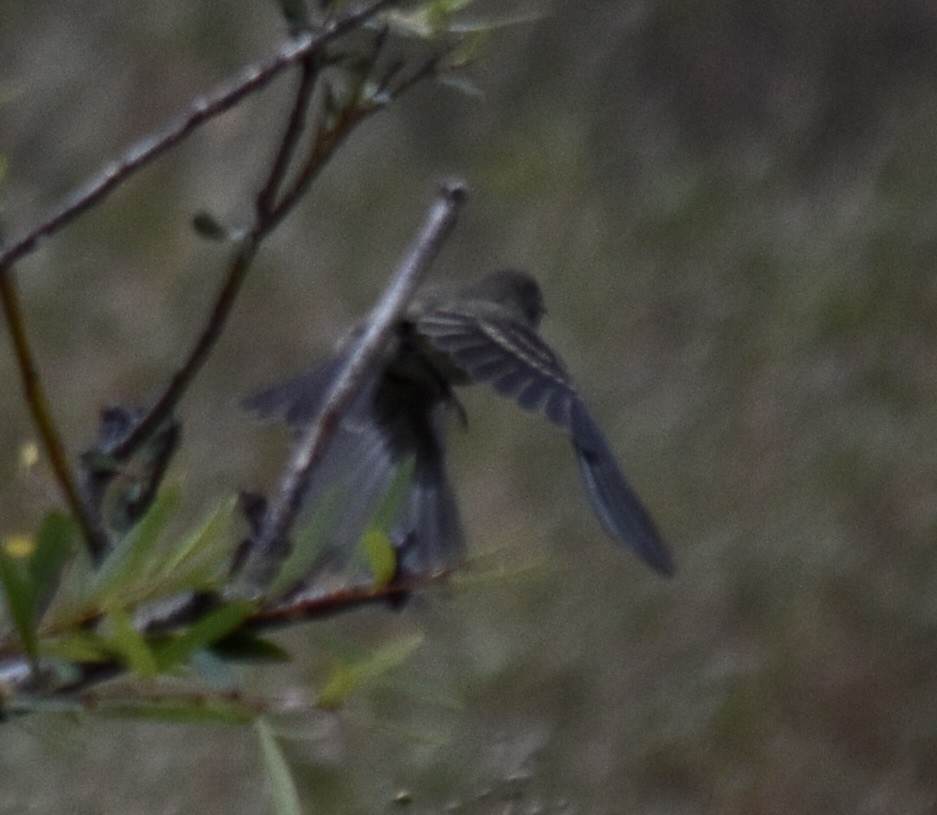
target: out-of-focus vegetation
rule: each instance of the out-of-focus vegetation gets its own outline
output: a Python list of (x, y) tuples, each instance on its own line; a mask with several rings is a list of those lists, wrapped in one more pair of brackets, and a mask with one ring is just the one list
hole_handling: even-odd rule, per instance
[[(712, 2), (547, 4), (543, 20), (497, 33), (483, 44), (476, 79), (485, 99), (423, 91), (370, 123), (262, 254), (226, 338), (182, 408), (186, 443), (173, 471), (194, 516), (237, 487), (271, 481), (285, 437), (246, 422), (235, 409), (239, 396), (323, 352), (375, 295), (418, 221), (426, 192), (441, 173), (460, 172), (474, 188), (469, 209), (436, 274), (466, 279), (495, 263), (521, 264), (537, 272), (548, 297), (547, 335), (565, 356), (673, 546), (681, 572), (664, 583), (608, 546), (586, 506), (566, 443), (486, 393), (468, 393), (469, 431), (454, 430), (455, 470), (475, 560), (450, 590), (423, 597), (398, 615), (377, 609), (283, 635), (308, 660), (248, 674), (263, 691), (320, 682), (333, 655), (410, 634), (426, 638), (397, 680), (355, 694), (340, 713), (276, 724), (296, 736), (286, 752), (304, 798), (325, 812), (381, 812), (405, 789), (413, 812), (514, 812), (849, 813), (930, 813), (937, 807), (937, 409), (937, 160), (937, 14), (928, 3)], [(57, 414), (77, 448), (90, 438), (100, 403), (143, 400), (157, 389), (190, 341), (222, 268), (218, 247), (197, 240), (187, 222), (201, 208), (237, 219), (248, 206), (271, 116), (289, 96), (286, 83), (223, 117), (20, 265), (20, 283)], [(13, 1), (0, 18), (0, 137), (7, 162), (2, 213), (8, 233), (27, 226), (81, 179), (282, 35), (276, 9), (257, 0), (132, 6), (107, 0), (66, 7)], [(254, 812), (266, 801), (259, 758), (249, 730), (44, 717), (0, 731), (0, 811), (153, 811)], [(41, 464), (25, 470), (19, 452), (31, 434), (7, 353), (0, 364), (0, 536), (32, 528), (57, 497)]]

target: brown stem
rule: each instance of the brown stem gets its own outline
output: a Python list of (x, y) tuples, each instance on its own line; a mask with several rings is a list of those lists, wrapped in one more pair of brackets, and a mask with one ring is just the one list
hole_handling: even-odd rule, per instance
[(92, 561), (99, 562), (108, 549), (107, 536), (78, 485), (78, 480), (69, 462), (65, 448), (54, 421), (49, 403), (39, 375), (38, 368), (27, 337), (25, 322), (12, 269), (0, 267), (0, 298), (13, 343), (25, 397), (31, 416), (65, 499), (80, 527), (85, 544)]

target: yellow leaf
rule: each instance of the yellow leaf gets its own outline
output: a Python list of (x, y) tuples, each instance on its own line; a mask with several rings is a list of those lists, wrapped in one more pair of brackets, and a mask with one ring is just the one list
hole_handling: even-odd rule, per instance
[(325, 686), (319, 693), (316, 700), (317, 705), (324, 709), (330, 710), (337, 709), (359, 684), (359, 678), (350, 666), (346, 662), (339, 661), (334, 664)]
[(35, 550), (36, 546), (35, 541), (32, 537), (25, 535), (12, 535), (5, 538), (3, 542), (4, 551), (10, 556), (14, 558), (27, 558), (31, 557)]
[(386, 533), (378, 529), (373, 528), (366, 531), (362, 538), (362, 543), (377, 587), (387, 586), (393, 579), (397, 570), (397, 564), (396, 553)]
[(21, 446), (19, 452), (19, 463), (21, 468), (26, 471), (30, 470), (39, 462), (39, 446), (33, 441), (26, 441)]

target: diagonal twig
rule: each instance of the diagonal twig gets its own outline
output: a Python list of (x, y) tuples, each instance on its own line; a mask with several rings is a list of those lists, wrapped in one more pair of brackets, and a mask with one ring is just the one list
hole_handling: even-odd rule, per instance
[(467, 196), (466, 186), (461, 180), (450, 180), (443, 183), (427, 215), (420, 233), (366, 322), (366, 327), (353, 346), (347, 361), (330, 390), (318, 419), (307, 428), (299, 438), (283, 475), (276, 495), (253, 542), (238, 590), (244, 589), (250, 594), (260, 593), (288, 552), (287, 534), (307, 488), (312, 470), (324, 453), (342, 415), (360, 387), (370, 364), (386, 343), (395, 325), (411, 300), (419, 284), (452, 228)]
[(125, 434), (115, 440), (102, 451), (106, 454), (122, 461), (132, 455), (168, 417), (209, 354), (221, 333), (263, 238), (274, 228), (277, 219), (275, 202), (305, 126), (306, 115), (319, 67), (315, 53), (310, 53), (301, 64), (300, 80), (286, 126), (265, 181), (255, 199), (254, 225), (241, 239), (205, 324), (189, 353), (173, 375), (161, 395), (133, 424)]
[(304, 130), (310, 101), (321, 64), (318, 54), (310, 54), (301, 64), (300, 81), (293, 107), (282, 139), (266, 181), (256, 198), (256, 218), (262, 221), (270, 215), (298, 144)]
[[(167, 418), (204, 362), (222, 330), (261, 242), (291, 212), (338, 148), (358, 125), (424, 80), (432, 77), (437, 70), (441, 56), (435, 55), (423, 63), (408, 77), (387, 93), (387, 100), (382, 103), (354, 103), (343, 111), (341, 118), (335, 125), (318, 131), (311, 153), (284, 191), (278, 190), (285, 178), (291, 155), (296, 150), (316, 70), (311, 64), (305, 67), (289, 123), (268, 178), (257, 198), (255, 225), (243, 236), (204, 328), (184, 362), (180, 365), (162, 394), (146, 411), (127, 434), (104, 452), (118, 459), (127, 458)], [(379, 38), (375, 47), (379, 49), (383, 40)]]
[(195, 101), (186, 112), (163, 129), (139, 141), (75, 191), (43, 221), (21, 237), (0, 248), (0, 277), (8, 267), (35, 249), (41, 241), (58, 231), (76, 217), (103, 199), (132, 175), (163, 153), (183, 140), (201, 125), (239, 103), (246, 96), (262, 88), (289, 66), (320, 50), (323, 46), (392, 4), (395, 0), (377, 0), (357, 11), (327, 24), (317, 33), (303, 33), (288, 41), (272, 56), (249, 65), (231, 80)]
[(10, 332), (25, 397), (32, 419), (66, 501), (78, 523), (88, 552), (93, 562), (99, 562), (108, 548), (107, 536), (98, 519), (97, 514), (85, 497), (69, 461), (65, 446), (58, 432), (46, 394), (41, 382), (37, 365), (26, 332), (25, 323), (12, 269), (0, 267), (0, 298), (5, 318)]

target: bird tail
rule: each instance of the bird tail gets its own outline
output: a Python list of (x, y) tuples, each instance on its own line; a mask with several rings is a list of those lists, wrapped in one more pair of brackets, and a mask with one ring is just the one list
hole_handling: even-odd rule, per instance
[(449, 568), (461, 561), (464, 555), (464, 538), (455, 496), (446, 471), (441, 423), (442, 416), (435, 416), (432, 436), (423, 436), (424, 440), (431, 438), (433, 442), (422, 444), (415, 454), (412, 483), (392, 535), (392, 539), (398, 554), (398, 568), (401, 574), (422, 574)]
[(599, 428), (579, 399), (572, 405), (571, 428), (572, 441), (590, 502), (606, 530), (615, 540), (630, 547), (653, 568), (664, 575), (672, 575), (675, 571), (674, 562), (660, 535), (652, 518), (625, 477)]
[[(445, 404), (430, 400), (417, 408), (398, 404), (396, 389), (383, 387), (378, 373), (365, 386), (343, 417), (324, 457), (314, 473), (304, 500), (303, 515), (325, 534), (324, 554), (316, 558), (316, 563), (326, 563), (332, 568), (349, 564), (382, 501), (407, 461), (413, 461), (412, 477), (399, 508), (389, 524), (391, 542), (397, 551), (398, 573), (414, 575), (451, 567), (463, 557), (464, 541), (454, 493), (446, 472), (444, 442)], [(345, 360), (341, 355), (284, 382), (260, 391), (241, 402), (244, 409), (263, 419), (282, 420), (297, 428), (316, 420), (335, 377), (339, 375)]]

